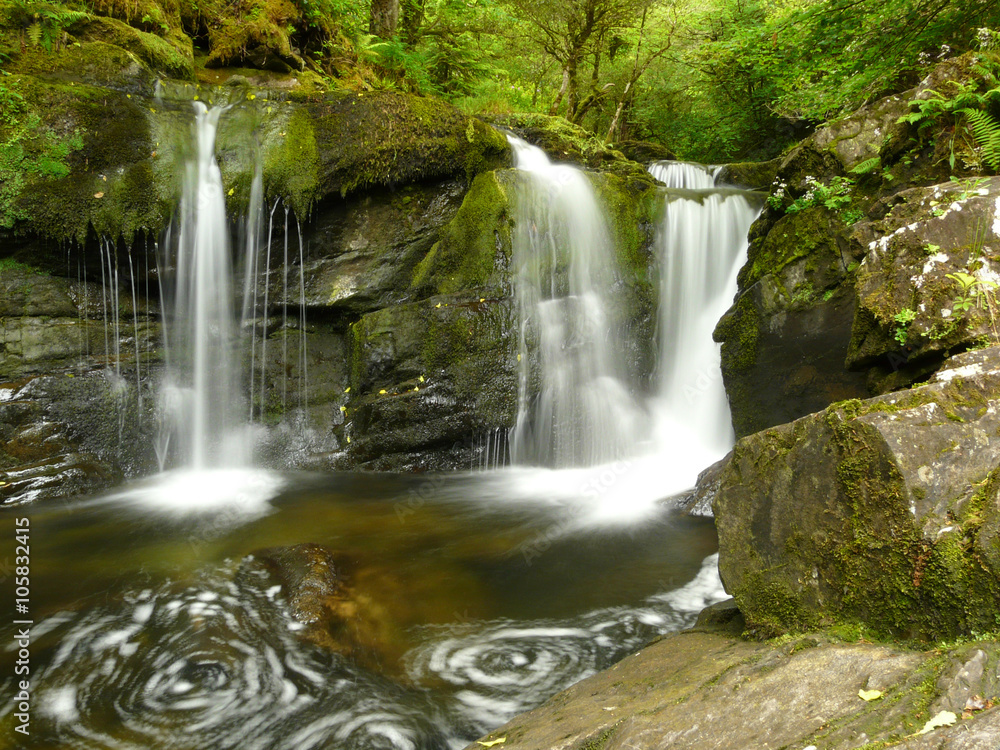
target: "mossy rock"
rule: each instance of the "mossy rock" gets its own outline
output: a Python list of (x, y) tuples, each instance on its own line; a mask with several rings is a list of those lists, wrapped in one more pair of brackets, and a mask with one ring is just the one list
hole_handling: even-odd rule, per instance
[[(256, 98), (256, 104), (235, 111), (220, 123), (218, 148), (225, 187), (233, 192), (235, 206), (245, 205), (253, 176), (253, 160), (248, 157), (248, 135), (252, 130), (259, 141), (264, 167), (265, 190), (272, 197), (282, 197), (301, 219), (307, 217), (316, 202), (331, 194), (345, 197), (362, 192), (460, 176), (470, 183), (478, 173), (508, 164), (510, 154), (507, 142), (498, 132), (439, 100), (394, 92), (306, 97), (291, 102), (273, 93), (258, 96), (247, 89), (246, 99)], [(231, 98), (234, 94), (221, 91), (220, 95)]]
[(342, 446), (346, 446), (351, 465), (386, 470), (469, 468), (483, 435), (512, 426), (517, 399), (516, 330), (512, 301), (493, 297), (483, 289), (482, 296), (474, 292), (437, 296), (418, 302), (391, 307), (369, 314), (353, 325), (351, 401), (346, 406), (345, 423), (338, 430)]
[(517, 179), (517, 173), (506, 171), (482, 173), (475, 178), (455, 217), (442, 231), (439, 240), (414, 270), (411, 288), (417, 295), (425, 297), (436, 294), (449, 294), (472, 288), (482, 288), (494, 296), (509, 296), (511, 292), (510, 262), (511, 258), (511, 227), (512, 223), (509, 193)]
[(620, 174), (641, 173), (645, 171), (645, 166), (629, 159), (621, 152), (603, 143), (597, 136), (561, 117), (530, 113), (489, 117), (488, 121), (500, 128), (507, 130), (528, 142), (540, 148), (555, 162), (567, 162), (591, 169), (615, 172)]
[(811, 207), (782, 217), (763, 233), (758, 230), (768, 219), (759, 220), (752, 229), (747, 262), (739, 273), (739, 293), (736, 303), (720, 320), (713, 335), (722, 345), (722, 370), (737, 436), (742, 436), (804, 416), (845, 398), (867, 396), (865, 376), (844, 368), (855, 312), (853, 246), (847, 241), (847, 227), (835, 212), (819, 207)]
[[(846, 363), (852, 368), (871, 368), (874, 383), (887, 387), (909, 384), (912, 380), (888, 377), (892, 372), (903, 370), (902, 376), (919, 377), (936, 367), (953, 351), (966, 349), (995, 339), (995, 323), (990, 312), (997, 265), (1000, 261), (1000, 227), (995, 226), (995, 203), (1000, 193), (1000, 178), (969, 179), (903, 191), (894, 197), (892, 208), (883, 219), (858, 225), (852, 240), (867, 252), (858, 270), (857, 287), (859, 304)], [(955, 275), (965, 273), (975, 283), (967, 292)]]
[[(135, 97), (108, 89), (70, 83), (56, 83), (29, 76), (10, 76), (5, 81), (23, 97), (24, 105), (17, 124), (6, 129), (7, 142), (24, 144), (20, 150), (6, 152), (18, 156), (0, 167), (10, 172), (17, 190), (6, 196), (4, 223), (18, 232), (55, 238), (83, 240), (91, 229), (104, 236), (132, 238), (140, 230), (157, 230), (166, 224), (174, 191), (172, 165), (163, 165), (154, 137), (150, 110)], [(29, 140), (23, 129), (34, 123), (34, 140)]]
[(80, 42), (103, 42), (120, 48), (133, 54), (146, 64), (156, 75), (178, 79), (190, 80), (194, 78), (193, 62), (193, 49), (190, 39), (181, 35), (172, 35), (165, 38), (130, 26), (114, 19), (105, 17), (94, 17), (89, 20), (80, 22), (70, 27), (69, 31)]
[(998, 557), (982, 553), (998, 544), (984, 518), (992, 518), (1000, 463), (1000, 448), (986, 439), (1000, 428), (1000, 350), (993, 349), (957, 358), (952, 369), (927, 386), (874, 399), (838, 403), (820, 413), (742, 438), (723, 474), (714, 507), (720, 538), (720, 574), (750, 626), (766, 634), (838, 623), (859, 623), (884, 636), (944, 638), (996, 629), (1000, 622), (1000, 570), (993, 566)]
[(376, 92), (331, 98), (308, 107), (319, 149), (320, 190), (323, 194), (338, 192), (343, 195), (374, 186), (390, 186), (461, 174), (470, 182), (478, 173), (509, 165), (510, 147), (501, 134), (479, 120), (468, 117), (455, 108), (436, 99), (395, 92)]
[(726, 164), (722, 166), (716, 177), (718, 183), (737, 186), (747, 189), (770, 191), (781, 163), (781, 158), (763, 162), (743, 162)]
[(129, 93), (152, 95), (157, 79), (167, 77), (192, 80), (194, 76), (190, 39), (184, 44), (136, 29), (121, 21), (99, 16), (85, 16), (66, 27), (66, 42), (51, 47), (14, 45), (9, 53), (8, 72), (46, 76), (58, 80), (104, 86)]

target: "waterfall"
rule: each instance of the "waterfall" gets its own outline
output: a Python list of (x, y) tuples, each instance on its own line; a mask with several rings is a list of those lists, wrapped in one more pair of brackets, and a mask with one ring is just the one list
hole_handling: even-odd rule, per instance
[(720, 346), (713, 341), (711, 332), (735, 295), (737, 274), (746, 257), (748, 231), (759, 210), (749, 192), (715, 186), (715, 168), (685, 162), (657, 162), (648, 171), (665, 183), (663, 217), (656, 238), (654, 263), (660, 278), (656, 370), (644, 401), (631, 394), (628, 383), (643, 373), (626, 373), (614, 343), (621, 338), (613, 318), (611, 295), (616, 276), (615, 254), (601, 209), (584, 174), (569, 166), (551, 164), (542, 151), (511, 137), (518, 167), (525, 175), (517, 195), (513, 252), (516, 271), (515, 293), (521, 315), (520, 390), (517, 419), (510, 438), (510, 457), (514, 465), (580, 469), (559, 478), (537, 474), (528, 484), (546, 483), (551, 496), (579, 494), (580, 487), (597, 502), (596, 517), (611, 520), (625, 513), (626, 506), (640, 513), (647, 502), (693, 487), (699, 472), (729, 451), (734, 438), (720, 364)]
[[(525, 179), (518, 194), (513, 256), (516, 271), (515, 292), (521, 316), (520, 390), (517, 419), (509, 444), (513, 463), (560, 468), (604, 463), (633, 452), (643, 415), (627, 389), (614, 340), (610, 298), (615, 275), (614, 251), (609, 232), (591, 186), (582, 172), (570, 166), (552, 164), (542, 150), (509, 136), (520, 169)], [(532, 370), (532, 361), (538, 361), (537, 371)]]
[(654, 418), (654, 444), (658, 452), (678, 457), (679, 472), (685, 465), (691, 467), (685, 473), (693, 482), (698, 470), (721, 458), (732, 445), (734, 439), (726, 394), (721, 376), (720, 345), (711, 340), (713, 328), (729, 306), (737, 288), (737, 275), (746, 258), (748, 231), (759, 210), (747, 191), (716, 188), (711, 173), (699, 165), (660, 162), (651, 166), (649, 171), (667, 184), (689, 189), (668, 189), (656, 250), (660, 271), (660, 291), (657, 388), (650, 405)]
[(648, 169), (652, 176), (665, 184), (667, 188), (692, 189), (711, 189), (716, 187), (715, 176), (717, 168), (691, 162), (673, 161), (659, 161), (651, 164)]
[(164, 301), (168, 323), (168, 373), (164, 409), (168, 415), (171, 450), (188, 467), (200, 469), (212, 466), (242, 466), (249, 460), (246, 434), (239, 429), (241, 408), (230, 236), (221, 173), (214, 154), (216, 132), (223, 107), (208, 107), (196, 101), (195, 133), (196, 152), (186, 165), (176, 232), (176, 243), (166, 264), (173, 272), (174, 289)]

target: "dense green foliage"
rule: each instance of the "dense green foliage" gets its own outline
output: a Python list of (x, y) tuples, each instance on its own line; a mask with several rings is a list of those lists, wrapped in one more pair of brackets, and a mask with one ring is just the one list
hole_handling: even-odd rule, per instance
[[(0, 0), (3, 22), (22, 47), (58, 48), (70, 27), (90, 14), (109, 15), (191, 51), (208, 68), (231, 65), (289, 72), (309, 70), (328, 87), (355, 91), (394, 89), (444, 97), (471, 113), (533, 112), (562, 115), (609, 142), (636, 139), (657, 141), (684, 156), (709, 161), (770, 157), (824, 121), (850, 111), (889, 92), (902, 91), (916, 83), (936, 61), (967, 51), (1000, 48), (1000, 5), (992, 0), (547, 0), (76, 0), (62, 4), (37, 0)], [(985, 100), (972, 107), (952, 106), (952, 113), (986, 149), (986, 164), (996, 163), (996, 113)], [(955, 100), (956, 92), (941, 92), (942, 99)]]

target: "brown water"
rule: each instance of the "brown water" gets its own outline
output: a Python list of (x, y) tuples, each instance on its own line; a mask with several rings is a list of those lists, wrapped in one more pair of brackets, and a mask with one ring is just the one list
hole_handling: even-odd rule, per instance
[[(723, 596), (714, 571), (715, 533), (711, 521), (677, 518), (657, 504), (629, 523), (615, 523), (570, 492), (553, 496), (551, 472), (534, 485), (531, 473), (502, 472), (421, 478), (386, 475), (255, 473), (150, 479), (109, 496), (42, 505), (0, 516), (0, 558), (14, 555), (14, 518), (28, 516), (31, 536), (31, 735), (25, 747), (124, 748), (457, 748), (661, 635), (690, 625), (699, 609)], [(243, 559), (256, 550), (308, 542), (322, 544), (345, 561), (362, 631), (373, 634), (361, 658), (350, 658), (303, 639), (303, 627), (291, 617), (282, 590), (254, 586), (236, 574)], [(14, 738), (15, 650), (8, 645), (0, 655), (3, 695), (0, 730)], [(14, 603), (13, 577), (0, 585), (2, 601)]]

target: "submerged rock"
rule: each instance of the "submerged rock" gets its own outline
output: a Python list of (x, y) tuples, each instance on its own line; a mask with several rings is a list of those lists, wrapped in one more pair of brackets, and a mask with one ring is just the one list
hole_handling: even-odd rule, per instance
[[(1000, 686), (997, 676), (1000, 647), (991, 641), (951, 649), (944, 660), (937, 652), (917, 652), (871, 643), (843, 643), (822, 635), (806, 635), (780, 641), (756, 643), (695, 630), (666, 637), (604, 671), (563, 691), (535, 710), (521, 715), (470, 746), (469, 750), (502, 739), (504, 748), (583, 750), (590, 748), (616, 748), (744, 750), (748, 748), (785, 747), (849, 750), (871, 742), (887, 748), (958, 750), (986, 749), (1000, 744), (1000, 708), (971, 711), (954, 725), (919, 734), (940, 704), (960, 717), (966, 704), (962, 698), (969, 689), (980, 696), (995, 696)], [(944, 666), (952, 661), (983, 666), (981, 672), (969, 667), (957, 675)], [(865, 702), (858, 691), (880, 691), (881, 697)]]
[(750, 628), (765, 634), (835, 622), (862, 623), (880, 634), (939, 638), (991, 630), (1000, 619), (1000, 442), (990, 439), (1000, 431), (1000, 347), (954, 357), (929, 385), (872, 399), (834, 404), (825, 411), (744, 438), (737, 443), (714, 503), (720, 542), (720, 573), (727, 590), (734, 595)]

